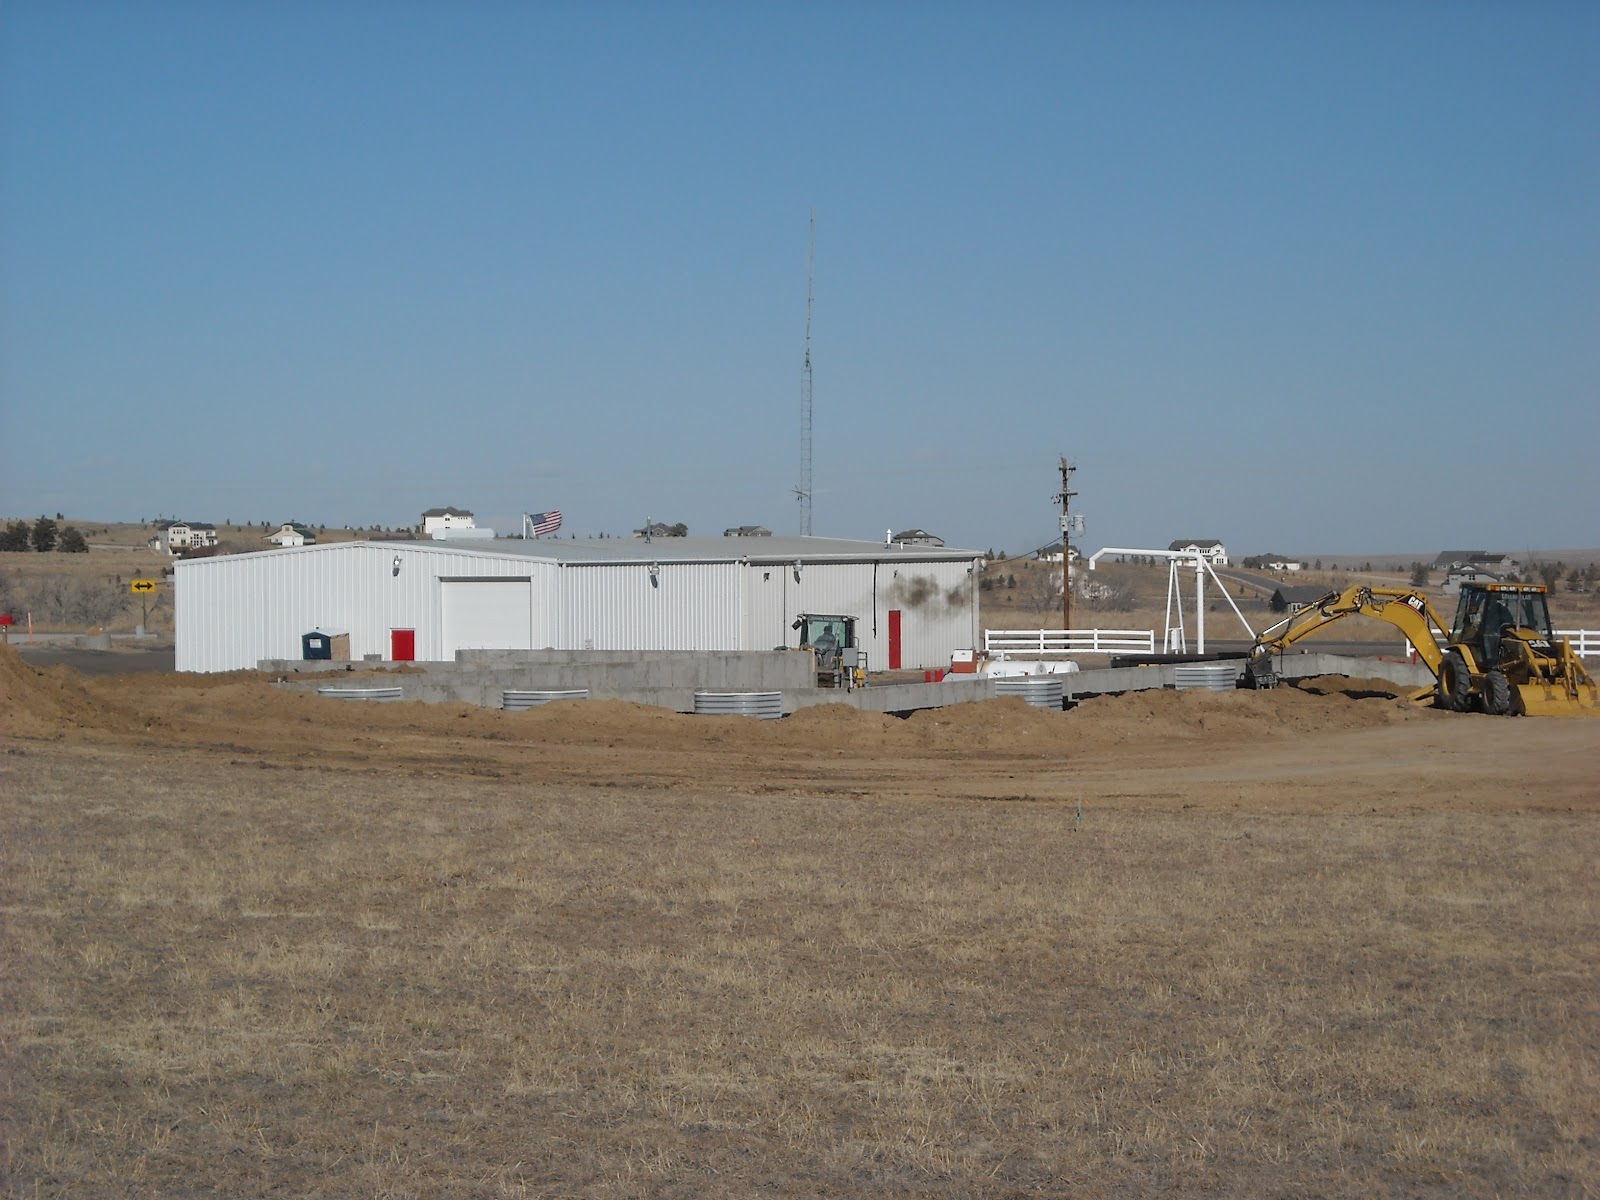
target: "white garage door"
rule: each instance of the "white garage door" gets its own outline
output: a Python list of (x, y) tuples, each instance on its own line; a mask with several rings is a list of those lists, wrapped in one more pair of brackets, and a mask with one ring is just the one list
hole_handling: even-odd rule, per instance
[(532, 607), (532, 586), (529, 578), (498, 579), (451, 579), (442, 581), (443, 595), (442, 599), (443, 647), (446, 660), (453, 660), (458, 649), (531, 649)]

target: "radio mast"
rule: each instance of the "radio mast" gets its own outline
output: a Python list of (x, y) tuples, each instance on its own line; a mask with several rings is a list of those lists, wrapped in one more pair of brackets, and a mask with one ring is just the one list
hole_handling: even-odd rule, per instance
[(800, 536), (810, 536), (812, 531), (813, 459), (813, 411), (811, 341), (813, 302), (815, 212), (814, 205), (810, 210), (807, 259), (807, 297), (801, 407), (801, 439), (800, 480), (795, 492), (800, 508)]

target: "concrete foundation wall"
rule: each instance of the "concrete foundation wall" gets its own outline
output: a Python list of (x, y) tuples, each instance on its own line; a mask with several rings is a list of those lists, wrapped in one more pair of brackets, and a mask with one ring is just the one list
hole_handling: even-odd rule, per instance
[[(899, 713), (991, 698), (995, 695), (993, 678), (949, 676), (941, 683), (880, 685), (849, 691), (816, 688), (810, 655), (791, 651), (738, 652), (514, 651), (463, 651), (459, 662), (420, 664), (421, 670), (392, 672), (384, 683), (401, 687), (405, 700), (464, 703), (499, 709), (506, 690), (589, 690), (594, 698), (624, 700), (692, 713), (694, 691), (781, 691), (786, 714), (819, 704), (842, 703), (870, 711)], [(1400, 686), (1422, 688), (1434, 682), (1431, 673), (1420, 664), (1322, 654), (1286, 655), (1278, 669), (1285, 680), (1326, 675), (1384, 679)], [(1086, 671), (1061, 675), (1068, 698), (1173, 687), (1175, 667), (1163, 665)], [(277, 661), (263, 661), (260, 669), (299, 678), (300, 687), (335, 684), (348, 668), (394, 668), (396, 664)]]
[[(296, 660), (265, 660), (259, 668), (280, 675), (309, 677), (310, 684), (332, 685), (347, 668), (392, 671), (386, 683), (400, 686), (406, 699), (433, 702), (465, 702), (499, 709), (503, 690), (589, 690), (594, 697), (626, 699), (691, 712), (694, 691), (780, 691), (786, 693), (816, 689), (813, 656), (796, 651), (714, 652), (526, 650), (462, 650), (458, 662), (421, 664), (308, 662)], [(400, 671), (399, 666), (421, 669)]]

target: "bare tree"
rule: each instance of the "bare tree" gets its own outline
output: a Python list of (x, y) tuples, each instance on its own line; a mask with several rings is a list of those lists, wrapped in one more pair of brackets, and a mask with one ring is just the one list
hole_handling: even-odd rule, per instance
[(44, 575), (34, 579), (24, 588), (18, 588), (18, 602), (47, 622), (74, 627), (83, 627), (107, 624), (126, 611), (132, 596), (122, 588), (101, 580), (86, 580), (67, 575)]

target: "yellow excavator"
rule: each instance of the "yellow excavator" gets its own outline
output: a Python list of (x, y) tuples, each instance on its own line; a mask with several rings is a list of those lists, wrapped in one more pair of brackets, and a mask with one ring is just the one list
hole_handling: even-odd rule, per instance
[(1244, 678), (1246, 685), (1259, 688), (1275, 686), (1274, 655), (1346, 616), (1360, 615), (1385, 621), (1399, 628), (1435, 677), (1435, 686), (1418, 692), (1412, 699), (1434, 698), (1436, 706), (1455, 711), (1480, 711), (1495, 715), (1600, 715), (1600, 691), (1567, 640), (1555, 637), (1548, 613), (1547, 588), (1539, 585), (1462, 583), (1456, 616), (1442, 645), (1434, 631), (1446, 627), (1424, 595), (1414, 590), (1357, 586), (1326, 595), (1261, 633), (1252, 648)]

